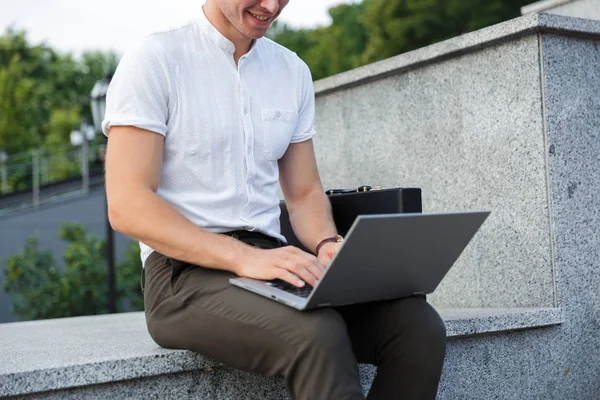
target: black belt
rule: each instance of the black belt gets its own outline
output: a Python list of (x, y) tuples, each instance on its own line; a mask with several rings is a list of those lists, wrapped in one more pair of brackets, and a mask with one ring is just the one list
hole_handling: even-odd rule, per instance
[(230, 236), (236, 239), (244, 242), (247, 240), (264, 240), (276, 244), (280, 246), (284, 246), (287, 244), (282, 241), (278, 239), (257, 231), (236, 230), (222, 233), (224, 235)]

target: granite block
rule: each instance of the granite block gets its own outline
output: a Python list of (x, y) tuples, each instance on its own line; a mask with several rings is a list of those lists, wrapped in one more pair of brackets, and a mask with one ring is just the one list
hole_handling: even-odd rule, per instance
[(575, 0), (575, 1), (561, 5), (546, 11), (547, 12), (559, 15), (581, 18), (599, 20), (600, 18), (600, 3), (596, 0)]
[[(0, 324), (0, 389), (0, 396), (31, 394), (37, 392), (49, 392), (43, 396), (53, 396), (52, 391), (68, 389), (77, 394), (81, 390), (104, 393), (106, 383), (120, 387), (116, 382), (125, 381), (128, 387), (149, 377), (157, 377), (165, 375), (188, 379), (191, 373), (202, 377), (203, 383), (197, 382), (204, 388), (239, 385), (232, 382), (230, 376), (241, 382), (257, 382), (260, 387), (268, 388), (277, 394), (282, 381), (256, 377), (239, 378), (245, 374), (231, 372), (221, 364), (200, 355), (186, 351), (162, 349), (151, 340), (146, 328), (144, 314), (139, 312), (89, 317), (83, 317), (16, 323)], [(516, 310), (440, 309), (440, 313), (446, 323), (448, 336), (460, 336), (555, 325), (562, 323), (562, 314), (560, 309), (520, 309)], [(360, 365), (363, 388), (368, 390), (376, 372), (372, 366)], [(255, 384), (248, 383), (239, 387), (250, 387)], [(94, 387), (92, 389), (72, 389), (81, 387)]]
[(542, 12), (572, 17), (599, 20), (600, 18), (600, 2), (597, 0), (547, 0), (534, 3), (522, 8), (522, 14), (525, 14), (537, 12)]
[[(216, 368), (210, 371), (189, 371), (181, 373), (144, 378), (92, 386), (79, 387), (63, 390), (19, 396), (11, 400), (97, 400), (116, 399), (139, 400), (182, 400), (186, 399), (219, 400), (290, 400), (282, 378), (276, 377), (266, 377), (241, 372), (225, 368)], [(372, 366), (361, 366), (361, 378), (366, 394), (376, 371)]]
[(562, 324), (564, 320), (563, 311), (559, 308), (515, 308), (511, 309), (489, 308), (466, 308), (462, 309), (438, 309), (446, 322), (447, 336), (453, 338), (485, 334), (554, 326)]
[(490, 399), (507, 400), (596, 400), (600, 398), (600, 386), (595, 382), (587, 381), (583, 390), (577, 386), (577, 381), (584, 382), (584, 376), (590, 376), (585, 370), (584, 363), (565, 355), (565, 347), (569, 345), (568, 338), (560, 333), (561, 328), (552, 328), (450, 340), (447, 348), (446, 361), (437, 400), (486, 400)]
[[(488, 399), (519, 400), (528, 399), (561, 400), (565, 399), (594, 400), (600, 398), (600, 381), (589, 381), (585, 392), (579, 392), (568, 395), (570, 388), (584, 371), (577, 365), (563, 358), (562, 348), (564, 337), (557, 339), (555, 328), (463, 338), (451, 338), (448, 344), (446, 362), (437, 400), (484, 400)], [(109, 398), (139, 400), (153, 399), (170, 400), (198, 399), (209, 400), (288, 400), (282, 379), (276, 378), (267, 378), (222, 368), (215, 368), (210, 371), (190, 371), (131, 380), (16, 397), (11, 400), (103, 400)], [(365, 365), (361, 371), (362, 378), (375, 373), (375, 368)]]
[(600, 400), (600, 277), (600, 196), (600, 88), (600, 42), (597, 37), (582, 37), (545, 33), (541, 36), (542, 64), (542, 78), (550, 209), (557, 302), (564, 314), (564, 323), (554, 328), (453, 340), (448, 348), (447, 359), (439, 399), (555, 399)]
[(17, 394), (54, 390), (66, 387), (81, 386), (158, 375), (166, 372), (173, 373), (197, 369), (201, 370), (216, 367), (216, 363), (204, 357), (187, 351), (169, 350), (163, 349), (154, 344), (146, 330), (144, 313), (125, 313), (123, 314), (70, 318), (40, 321), (0, 324), (0, 395)]
[[(595, 38), (566, 37), (561, 35), (545, 34), (543, 40), (545, 83), (545, 99), (547, 122), (549, 171), (551, 188), (551, 201), (556, 272), (559, 303), (569, 316), (568, 323), (564, 328), (570, 344), (562, 352), (580, 373), (570, 386), (574, 393), (584, 394), (591, 387), (600, 388), (600, 230), (600, 139), (600, 41)], [(593, 393), (600, 399), (600, 389)]]
[(549, 12), (556, 7), (563, 6), (569, 3), (576, 1), (577, 0), (542, 0), (534, 3), (529, 4), (521, 8), (521, 13), (524, 15), (534, 13), (545, 12)]
[[(519, 30), (537, 35), (539, 50), (539, 111), (530, 106), (532, 120), (540, 121), (519, 132), (520, 122), (504, 129), (539, 140), (532, 158), (545, 171), (523, 168), (522, 162), (506, 158), (501, 162), (510, 164), (523, 175), (522, 179), (542, 179), (532, 183), (547, 198), (538, 197), (538, 216), (547, 215), (545, 231), (542, 224), (532, 227), (548, 233), (542, 247), (550, 253), (531, 254), (539, 261), (538, 254), (547, 258), (536, 267), (545, 267), (545, 273), (512, 279), (506, 293), (536, 284), (533, 280), (550, 276), (544, 287), (553, 295), (552, 303), (561, 307), (564, 322), (560, 326), (506, 333), (451, 338), (438, 399), (571, 399), (600, 400), (600, 196), (600, 78), (600, 41), (599, 22), (548, 14), (540, 14), (492, 28), (508, 35), (513, 43), (525, 43), (530, 37), (516, 39)], [(407, 87), (428, 71), (446, 67), (446, 78), (451, 80), (457, 75), (448, 67), (456, 59), (464, 59), (458, 66), (470, 71), (468, 52), (478, 54), (487, 51), (480, 46), (504, 47), (508, 61), (502, 67), (517, 64), (523, 56), (506, 47), (506, 43), (492, 45), (481, 32), (407, 54), (374, 65), (323, 81), (318, 84), (318, 127), (324, 136), (335, 136), (333, 147), (325, 137), (319, 139), (328, 146), (317, 147), (330, 183), (341, 176), (345, 184), (420, 185), (409, 177), (426, 172), (411, 170), (410, 160), (419, 159), (429, 161), (430, 154), (410, 145), (415, 141), (421, 145), (418, 135), (426, 135), (428, 141), (440, 141), (426, 130), (417, 130), (428, 122), (431, 131), (446, 134), (451, 129), (437, 129), (453, 122), (461, 130), (457, 122), (464, 113), (452, 114), (452, 105), (461, 104), (462, 97), (454, 95), (448, 85), (440, 85), (434, 74), (429, 75), (440, 99), (449, 105), (444, 109), (431, 96), (429, 103), (420, 100), (429, 89), (425, 78), (402, 96), (388, 95), (399, 80)], [(520, 73), (515, 69), (503, 80), (479, 81), (476, 74), (465, 91), (477, 93), (478, 82), (491, 93), (506, 86), (510, 78), (519, 81)], [(464, 291), (486, 291), (505, 282), (489, 280), (483, 286), (477, 274), (463, 274)], [(514, 203), (514, 209), (502, 208), (506, 214), (500, 219), (510, 226), (531, 203), (526, 198), (523, 205)], [(533, 74), (521, 82), (523, 90), (513, 91), (522, 111), (529, 85), (535, 85)], [(395, 147), (387, 132), (402, 130), (411, 139), (405, 142), (407, 149)], [(443, 147), (450, 157), (457, 157), (473, 143), (456, 140), (457, 148)], [(441, 156), (423, 166), (431, 174), (451, 174), (438, 166)], [(492, 246), (503, 246), (496, 239), (501, 231), (494, 228), (484, 239)], [(460, 183), (465, 170), (448, 163), (444, 168), (453, 169)], [(404, 180), (374, 182), (380, 176), (398, 176)], [(365, 152), (378, 168), (365, 169), (368, 164), (360, 155)], [(417, 125), (411, 124), (410, 116), (414, 113), (427, 122)], [(356, 171), (347, 156), (356, 157), (363, 165)], [(340, 175), (335, 175), (330, 163), (337, 163), (342, 166)], [(490, 141), (494, 149), (500, 153), (507, 148)], [(408, 129), (402, 126), (403, 113), (409, 116)], [(498, 107), (506, 106), (508, 98), (501, 95)], [(383, 145), (370, 152), (369, 148), (380, 139)], [(510, 113), (502, 113), (502, 122), (511, 121)], [(485, 130), (496, 133), (489, 119)], [(355, 153), (346, 141), (355, 140)], [(482, 191), (484, 199), (494, 191)], [(507, 269), (504, 260), (496, 268)], [(531, 157), (531, 151), (516, 158)], [(377, 96), (388, 102), (383, 107)], [(468, 332), (469, 323), (465, 323), (462, 330)], [(490, 171), (487, 166), (481, 172), (487, 175)], [(537, 178), (531, 178), (531, 171), (538, 173)], [(455, 87), (464, 82), (454, 79)], [(419, 101), (417, 105), (411, 104), (413, 97)], [(424, 191), (426, 209), (428, 192)]]
[(275, 377), (269, 378), (218, 367), (209, 371), (202, 371), (196, 370), (173, 374), (148, 377), (98, 385), (72, 388), (50, 392), (36, 393), (17, 397), (11, 400), (78, 400), (82, 399), (91, 400), (121, 399), (134, 400), (178, 400), (191, 399), (214, 400), (289, 400), (283, 380)]
[(366, 184), (386, 186), (422, 187), (424, 212), (459, 211), (485, 209), (493, 212), (430, 299), (438, 307), (553, 307), (555, 303), (546, 172), (546, 159), (541, 98), (539, 40), (535, 34), (413, 70), (406, 71), (366, 84), (322, 95), (317, 98), (316, 126), (319, 134), (314, 138), (320, 172), (325, 187), (354, 187)]

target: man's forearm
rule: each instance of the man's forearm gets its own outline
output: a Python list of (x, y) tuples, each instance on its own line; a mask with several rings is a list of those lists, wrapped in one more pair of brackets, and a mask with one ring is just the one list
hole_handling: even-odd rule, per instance
[(241, 242), (226, 236), (211, 233), (193, 224), (168, 203), (150, 190), (139, 190), (133, 195), (128, 195), (127, 199), (109, 201), (110, 219), (112, 224), (115, 229), (146, 244), (158, 252), (178, 260), (184, 261), (210, 268), (226, 270), (236, 272), (236, 259), (244, 250), (245, 245)]
[(315, 252), (317, 244), (322, 240), (328, 237), (335, 236), (337, 232), (332, 215), (330, 202), (325, 193), (321, 190), (314, 190), (309, 192), (303, 197), (288, 205), (292, 227), (296, 236), (305, 247), (311, 252)]

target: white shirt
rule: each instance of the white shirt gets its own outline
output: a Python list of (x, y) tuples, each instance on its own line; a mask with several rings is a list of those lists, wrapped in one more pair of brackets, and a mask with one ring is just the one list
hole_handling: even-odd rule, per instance
[[(314, 136), (314, 90), (309, 69), (294, 53), (266, 38), (257, 40), (250, 51), (240, 59), (237, 68), (233, 57), (234, 45), (217, 30), (202, 14), (197, 22), (178, 29), (148, 36), (123, 56), (109, 87), (103, 130), (107, 136), (111, 126), (133, 126), (152, 131), (165, 136), (164, 155), (160, 184), (157, 194), (171, 204), (193, 223), (209, 231), (217, 233), (240, 229), (259, 231), (285, 241), (280, 232), (278, 183), (279, 173), (277, 161), (283, 156), (289, 144), (308, 140)], [(142, 264), (154, 250), (140, 242)]]

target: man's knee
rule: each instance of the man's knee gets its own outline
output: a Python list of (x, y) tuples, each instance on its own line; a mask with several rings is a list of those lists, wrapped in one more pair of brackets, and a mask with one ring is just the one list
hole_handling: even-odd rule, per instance
[(153, 315), (146, 315), (146, 323), (148, 332), (155, 343), (164, 348), (176, 348), (172, 340), (173, 334), (173, 327), (169, 327), (163, 318), (158, 317)]
[(437, 311), (428, 303), (424, 299), (416, 297), (406, 300), (410, 302), (408, 306), (412, 308), (411, 314), (414, 314), (414, 320), (415, 328), (420, 331), (430, 340), (446, 342), (446, 328), (443, 320)]
[(446, 347), (446, 328), (443, 320), (434, 308), (422, 298), (415, 297), (403, 300), (397, 311), (401, 320), (398, 335), (404, 338), (408, 345), (406, 346), (404, 354), (419, 358), (424, 357), (435, 364), (442, 361), (445, 357)]
[(184, 306), (180, 303), (166, 300), (162, 302), (159, 307), (157, 307), (151, 311), (146, 311), (145, 316), (148, 332), (155, 343), (164, 348), (181, 348), (181, 344), (182, 332), (186, 331), (187, 324), (182, 316), (181, 311)]

